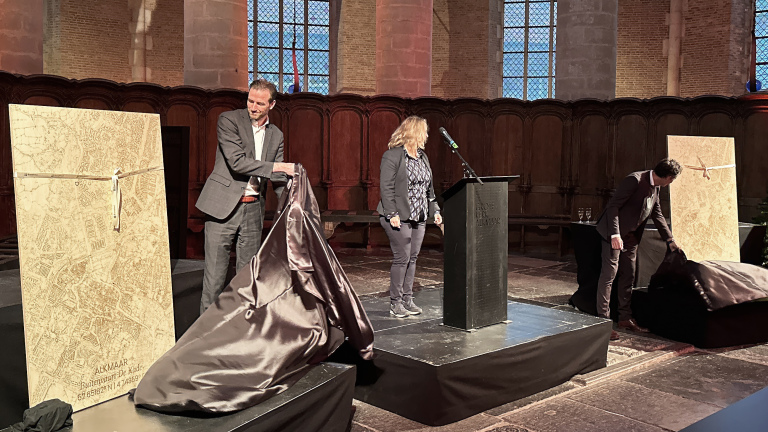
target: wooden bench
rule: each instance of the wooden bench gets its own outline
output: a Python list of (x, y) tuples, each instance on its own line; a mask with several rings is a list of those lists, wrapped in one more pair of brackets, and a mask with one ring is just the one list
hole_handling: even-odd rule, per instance
[(571, 222), (571, 216), (562, 214), (560, 215), (536, 215), (514, 214), (508, 216), (508, 224), (511, 226), (516, 225), (520, 225), (520, 251), (525, 254), (526, 248), (526, 242), (525, 237), (526, 227), (534, 227), (545, 230), (555, 226), (558, 230), (558, 249), (557, 253), (560, 258), (563, 254), (565, 241), (564, 240), (565, 228), (569, 227)]
[[(525, 235), (526, 229), (536, 228), (545, 230), (555, 226), (558, 231), (558, 256), (562, 256), (564, 249), (564, 240), (565, 230), (571, 223), (571, 215), (537, 215), (513, 214), (508, 216), (509, 227), (520, 226), (520, 251), (524, 253), (526, 249), (526, 242)], [(357, 223), (366, 224), (363, 236), (364, 244), (369, 247), (371, 225), (379, 225), (379, 214), (374, 210), (326, 210), (321, 212), (321, 220), (323, 224), (324, 235), (327, 240), (333, 235), (337, 227), (343, 223)], [(270, 227), (274, 216), (274, 211), (267, 211), (265, 218), (265, 228)], [(199, 230), (202, 230), (202, 223), (200, 223)]]
[[(508, 216), (508, 224), (511, 226), (520, 226), (520, 250), (524, 253), (526, 248), (525, 233), (527, 227), (536, 227), (540, 229), (547, 229), (555, 226), (558, 230), (558, 256), (562, 256), (564, 245), (564, 230), (571, 224), (571, 219), (570, 215), (534, 215), (514, 214)], [(326, 210), (321, 213), (321, 219), (324, 225), (324, 234), (327, 240), (332, 236), (337, 226), (342, 223), (367, 223), (368, 225), (364, 234), (364, 239), (367, 246), (370, 235), (370, 224), (379, 224), (379, 215), (376, 211), (370, 210)]]
[(364, 236), (365, 243), (368, 245), (370, 230), (370, 224), (379, 224), (379, 213), (373, 210), (326, 210), (321, 213), (321, 220), (323, 223), (324, 234), (326, 239), (330, 238), (340, 223), (364, 223), (368, 224)]

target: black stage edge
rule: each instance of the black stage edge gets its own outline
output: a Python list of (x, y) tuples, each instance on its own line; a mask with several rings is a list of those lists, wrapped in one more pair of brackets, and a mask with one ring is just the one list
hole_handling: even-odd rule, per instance
[[(298, 382), (284, 392), (254, 407), (225, 416), (167, 415), (135, 407), (126, 395), (74, 413), (74, 432), (117, 431), (121, 432), (150, 431), (166, 432), (185, 431), (239, 431), (345, 431), (349, 426), (356, 373), (352, 366), (329, 363), (323, 363), (313, 368)], [(19, 270), (0, 271), (0, 345), (4, 350), (4, 355), (0, 356), (0, 429), (21, 421), (23, 412), (28, 406), (27, 382)], [(175, 322), (177, 338), (198, 318), (202, 285), (203, 261), (187, 260), (171, 260)]]
[(632, 311), (639, 324), (648, 328), (653, 333), (677, 341), (689, 343), (700, 348), (715, 348), (768, 342), (768, 298), (729, 306), (711, 312), (706, 310), (696, 298), (690, 298), (697, 293), (678, 294), (669, 290), (658, 290), (650, 293), (646, 288), (632, 290)]
[(303, 378), (283, 392), (253, 407), (227, 415), (217, 416), (185, 415), (169, 415), (135, 407), (126, 395), (78, 412), (73, 415), (73, 432), (133, 432), (142, 431), (165, 432), (285, 432), (292, 431), (343, 432), (347, 430), (351, 421), (355, 376), (354, 366), (331, 363), (322, 363), (313, 367)]
[(589, 372), (606, 366), (608, 342), (612, 326), (610, 321), (582, 314), (515, 302), (507, 302), (509, 323), (500, 323), (469, 332), (442, 325), (442, 289), (426, 289), (415, 294), (415, 302), (424, 309), (424, 314), (403, 319), (390, 318), (388, 298), (363, 298), (362, 302), (375, 330), (375, 358), (370, 362), (356, 361), (353, 353), (339, 352), (331, 358), (335, 361), (354, 361), (358, 364), (358, 375), (354, 398), (429, 426), (439, 426), (458, 421), (481, 412), (559, 385), (575, 375)]
[(768, 387), (739, 401), (681, 430), (680, 432), (718, 432), (727, 431), (750, 432), (765, 432), (768, 428), (768, 394)]

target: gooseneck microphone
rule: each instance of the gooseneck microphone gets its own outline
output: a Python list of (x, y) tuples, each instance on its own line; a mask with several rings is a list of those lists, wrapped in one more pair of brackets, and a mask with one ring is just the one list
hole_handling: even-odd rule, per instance
[(440, 127), (439, 130), (440, 133), (446, 141), (449, 146), (450, 147), (454, 149), (458, 149), (458, 145), (456, 143), (448, 133), (443, 127)]
[(464, 178), (475, 178), (479, 184), (483, 184), (482, 180), (479, 178), (466, 161), (461, 155), (458, 151), (458, 146), (456, 143), (444, 128), (440, 127), (438, 130), (448, 145), (452, 152), (458, 156), (461, 161), (464, 173)]

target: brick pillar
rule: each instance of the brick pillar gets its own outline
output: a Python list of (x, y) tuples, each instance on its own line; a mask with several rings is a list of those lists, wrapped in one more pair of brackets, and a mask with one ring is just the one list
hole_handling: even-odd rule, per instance
[(396, 95), (406, 97), (430, 96), (431, 91), (432, 24), (432, 12), (433, 0), (376, 0), (376, 93)]
[(38, 74), (43, 73), (43, 0), (0, 0), (0, 70), (21, 74)]
[(618, 0), (559, 0), (558, 5), (557, 29), (556, 88), (556, 98), (566, 100), (572, 100), (581, 98), (614, 99), (616, 92), (616, 83)]
[(243, 0), (184, 0), (184, 84), (208, 88), (225, 88), (246, 89), (248, 81), (247, 1)]

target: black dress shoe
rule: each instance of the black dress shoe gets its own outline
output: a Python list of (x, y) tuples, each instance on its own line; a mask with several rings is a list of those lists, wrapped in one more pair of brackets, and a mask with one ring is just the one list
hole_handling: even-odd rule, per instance
[(648, 333), (649, 331), (648, 329), (640, 326), (637, 323), (632, 317), (631, 319), (623, 321), (618, 321), (618, 327), (621, 328), (640, 333)]
[(609, 340), (611, 341), (615, 341), (619, 339), (620, 337), (619, 333), (614, 330), (612, 330), (611, 333)]

